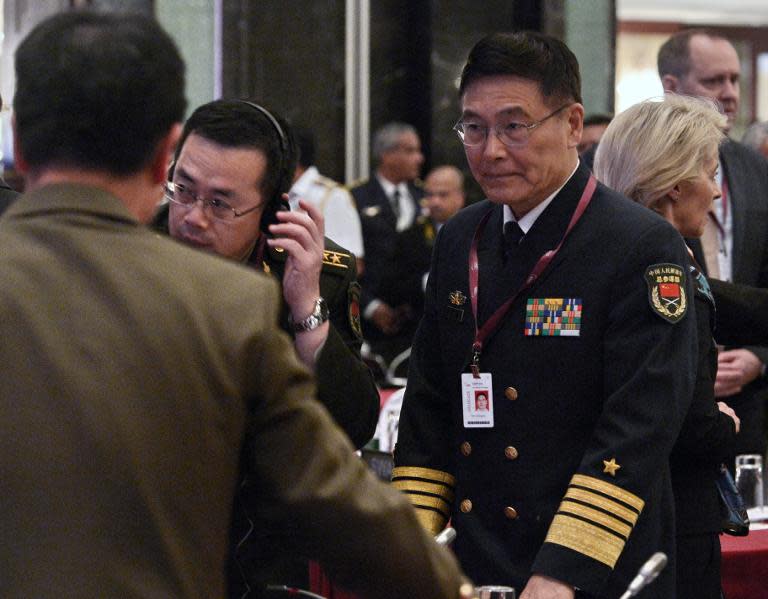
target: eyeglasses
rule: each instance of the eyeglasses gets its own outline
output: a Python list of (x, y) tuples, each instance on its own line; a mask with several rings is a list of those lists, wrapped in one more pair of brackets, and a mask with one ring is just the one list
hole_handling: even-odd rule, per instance
[[(509, 147), (519, 147), (527, 144), (531, 132), (556, 114), (560, 112), (570, 105), (570, 103), (562, 106), (538, 121), (528, 124), (513, 121), (499, 122), (492, 127), (495, 134), (502, 143)], [(470, 121), (465, 123), (461, 118), (453, 127), (464, 145), (470, 147), (477, 146), (485, 143), (490, 128)]]
[(243, 211), (238, 211), (232, 207), (225, 201), (217, 198), (211, 199), (204, 198), (195, 194), (185, 186), (181, 184), (175, 184), (169, 181), (165, 186), (165, 196), (169, 201), (186, 209), (191, 209), (198, 201), (202, 202), (203, 210), (209, 215), (217, 220), (226, 221), (231, 221), (254, 211), (263, 206), (264, 201)]

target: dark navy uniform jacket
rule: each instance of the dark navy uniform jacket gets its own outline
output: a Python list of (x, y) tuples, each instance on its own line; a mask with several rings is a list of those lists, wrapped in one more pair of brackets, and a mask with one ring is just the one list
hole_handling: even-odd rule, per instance
[[(479, 245), (479, 321), (481, 325), (519, 286), (541, 255), (559, 243), (588, 180), (589, 170), (581, 165), (524, 237), (515, 257), (504, 264), (501, 206), (484, 201), (462, 210), (440, 230), (434, 250), (424, 315), (415, 339), (395, 456), (394, 484), (408, 493), (426, 526), (437, 531), (450, 518), (458, 533), (454, 548), (467, 574), (478, 584), (512, 584), (520, 592), (533, 572), (566, 581), (591, 597), (619, 597), (644, 562), (656, 551), (665, 551), (674, 562), (674, 512), (668, 457), (691, 401), (697, 359), (696, 329), (686, 247), (678, 233), (659, 216), (599, 184), (591, 202), (551, 264), (538, 281), (520, 295), (495, 335), (488, 341), (480, 359), (480, 371), (492, 373), (495, 428), (465, 429), (462, 420), (460, 374), (468, 371), (475, 328), (469, 297), (468, 260), (472, 236), (484, 213), (492, 212)], [(536, 319), (528, 304), (533, 299), (568, 300), (581, 306), (577, 336), (525, 336), (526, 322)], [(658, 290), (664, 275), (679, 286), (675, 315), (663, 317)], [(641, 596), (667, 599), (674, 595), (674, 563)]]
[[(764, 288), (768, 286), (768, 163), (763, 156), (745, 145), (728, 139), (719, 147), (719, 156), (728, 186), (728, 204), (733, 220), (732, 279), (735, 283)], [(732, 469), (734, 455), (754, 453), (766, 454), (766, 404), (768, 400), (768, 378), (761, 376), (745, 386), (741, 392), (725, 399), (741, 419), (741, 429), (736, 439), (730, 463)], [(727, 336), (731, 327), (744, 328), (740, 318), (721, 323), (716, 337), (720, 343), (731, 343), (718, 338)], [(748, 347), (764, 364), (768, 364), (768, 338), (764, 338), (757, 345)], [(693, 239), (688, 242), (706, 275), (706, 268), (700, 239)]]

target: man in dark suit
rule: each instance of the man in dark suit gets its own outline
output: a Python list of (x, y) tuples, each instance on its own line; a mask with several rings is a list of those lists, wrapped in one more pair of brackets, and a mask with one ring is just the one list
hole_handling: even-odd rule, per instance
[[(22, 41), (16, 53), (15, 158), (28, 190), (0, 219), (0, 305), (2, 309), (0, 356), (0, 468), (3, 473), (3, 492), (0, 596), (11, 598), (46, 597), (207, 598), (224, 596), (224, 566), (238, 463), (245, 460), (260, 491), (261, 516), (275, 526), (297, 526), (296, 547), (321, 560), (338, 581), (370, 597), (416, 596), (457, 598), (462, 580), (454, 561), (422, 533), (408, 503), (369, 474), (321, 405), (312, 399), (313, 383), (286, 336), (276, 327), (278, 302), (274, 283), (248, 269), (205, 253), (193, 251), (142, 226), (154, 214), (184, 111), (184, 65), (172, 40), (153, 20), (139, 16), (68, 12), (42, 22)], [(241, 453), (246, 429), (250, 438), (249, 453)]]
[(376, 352), (381, 354), (388, 360), (398, 353), (399, 341), (398, 335), (403, 327), (406, 316), (384, 300), (382, 296), (384, 278), (393, 266), (393, 256), (396, 245), (397, 233), (405, 230), (413, 224), (420, 211), (419, 203), (424, 193), (413, 183), (418, 178), (424, 158), (422, 153), (418, 134), (412, 126), (403, 123), (393, 122), (384, 126), (375, 133), (373, 143), (373, 154), (377, 164), (375, 173), (369, 180), (356, 186), (351, 190), (360, 214), (366, 258), (365, 267), (361, 280), (363, 289), (362, 309), (365, 338)]
[[(512, 584), (524, 599), (620, 596), (648, 557), (659, 549), (674, 559), (674, 519), (668, 458), (691, 399), (696, 361), (696, 321), (689, 315), (693, 289), (684, 269), (688, 256), (681, 236), (662, 218), (597, 183), (576, 155), (583, 120), (578, 62), (564, 43), (536, 32), (491, 35), (474, 45), (463, 71), (460, 88), (462, 115), (455, 127), (464, 144), (469, 167), (489, 199), (465, 208), (443, 226), (435, 241), (424, 314), (414, 341), (395, 454), (394, 485), (407, 492), (429, 530), (438, 531), (449, 518), (458, 533), (454, 549), (466, 571), (478, 581)], [(667, 568), (643, 596), (667, 599), (674, 595), (674, 568)], [(488, 393), (488, 413), (472, 408), (479, 393)]]
[[(718, 175), (723, 196), (714, 201), (707, 227), (702, 238), (688, 241), (708, 277), (756, 287), (768, 287), (768, 162), (754, 151), (735, 141), (728, 140), (720, 146), (720, 166)], [(740, 61), (735, 49), (727, 39), (705, 30), (693, 29), (674, 34), (659, 50), (658, 69), (665, 91), (710, 98), (720, 103), (731, 126), (738, 114), (739, 100)], [(715, 392), (717, 397), (726, 399), (741, 419), (742, 427), (736, 442), (736, 455), (743, 453), (758, 453), (764, 456), (766, 449), (765, 404), (768, 399), (768, 380), (763, 376), (768, 362), (768, 346), (754, 347), (730, 347), (719, 353)]]
[[(167, 195), (169, 200), (155, 219), (155, 225), (182, 242), (243, 263), (256, 270), (267, 272), (282, 284), (281, 327), (292, 336), (297, 353), (318, 379), (318, 397), (357, 447), (362, 447), (373, 435), (378, 416), (379, 396), (370, 371), (360, 357), (359, 286), (356, 281), (355, 256), (323, 236), (323, 218), (319, 208), (308, 202), (299, 202), (305, 211), (288, 211), (284, 195), (290, 187), (295, 166), (296, 154), (292, 133), (284, 120), (256, 104), (240, 100), (219, 100), (199, 106), (186, 121), (176, 153)], [(229, 596), (242, 598), (248, 585), (255, 590), (266, 582), (307, 586), (307, 561), (282, 565), (279, 547), (286, 545), (284, 530), (265, 540), (266, 530), (253, 530), (258, 503), (248, 499), (252, 494), (245, 464), (232, 533)], [(259, 194), (269, 200), (259, 203), (256, 199)]]
[(397, 234), (393, 256), (386, 278), (381, 286), (381, 296), (388, 305), (395, 307), (402, 316), (401, 327), (397, 337), (401, 341), (394, 347), (397, 353), (403, 352), (411, 346), (412, 339), (423, 311), (425, 287), (435, 238), (441, 227), (465, 205), (464, 176), (458, 168), (443, 164), (431, 170), (425, 178), (423, 205), (423, 212), (409, 228)]

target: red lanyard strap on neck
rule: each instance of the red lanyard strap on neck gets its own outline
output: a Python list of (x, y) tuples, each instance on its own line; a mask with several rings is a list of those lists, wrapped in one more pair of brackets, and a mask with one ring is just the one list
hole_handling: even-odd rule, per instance
[(568, 235), (581, 217), (592, 199), (597, 183), (594, 175), (590, 175), (581, 197), (564, 234), (560, 241), (554, 249), (548, 251), (541, 256), (518, 290), (501, 306), (490, 317), (482, 326), (478, 329), (478, 311), (477, 307), (479, 278), (478, 244), (492, 211), (490, 210), (485, 214), (478, 225), (474, 234), (470, 250), (469, 261), (469, 281), (471, 305), (475, 324), (475, 339), (472, 348), (473, 352), (472, 369), (474, 375), (479, 378), (479, 359), (485, 342), (498, 328), (518, 296), (538, 279), (558, 253)]

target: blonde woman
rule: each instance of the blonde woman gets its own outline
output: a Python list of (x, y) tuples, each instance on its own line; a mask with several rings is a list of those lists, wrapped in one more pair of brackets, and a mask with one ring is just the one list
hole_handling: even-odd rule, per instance
[[(721, 194), (715, 179), (718, 166), (718, 145), (724, 138), (725, 118), (710, 101), (669, 94), (660, 101), (646, 101), (636, 105), (615, 117), (603, 136), (595, 157), (594, 172), (600, 181), (662, 215), (685, 237), (698, 237), (702, 235), (712, 201)], [(677, 536), (677, 599), (720, 599), (720, 548), (718, 535), (721, 528), (716, 480), (719, 464), (728, 453), (739, 427), (739, 420), (727, 404), (715, 402), (714, 383), (717, 367), (717, 352), (712, 336), (714, 301), (706, 278), (691, 255), (689, 274), (694, 282), (695, 295), (694, 302), (699, 334), (699, 359), (695, 393), (683, 427), (670, 459), (676, 510)]]

